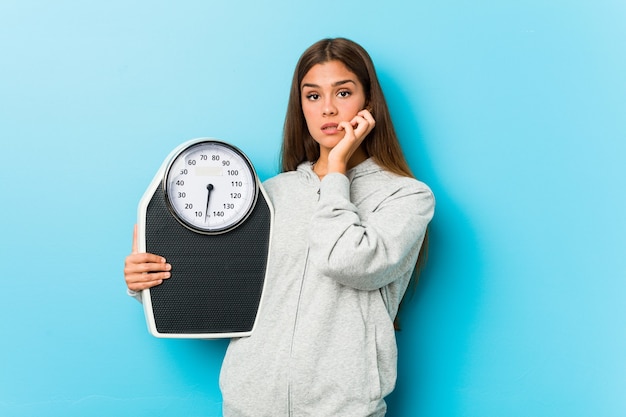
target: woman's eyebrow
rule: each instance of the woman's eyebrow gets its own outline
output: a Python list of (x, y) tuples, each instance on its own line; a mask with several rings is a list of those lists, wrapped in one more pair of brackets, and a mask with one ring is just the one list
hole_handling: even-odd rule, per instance
[[(341, 80), (333, 83), (331, 87), (335, 87), (343, 85), (347, 83), (351, 83), (355, 85), (356, 85), (356, 81), (349, 79), (345, 80)], [(304, 87), (315, 88), (320, 88), (320, 86), (316, 84), (308, 83), (304, 83), (306, 84), (302, 84), (301, 89), (306, 88)]]

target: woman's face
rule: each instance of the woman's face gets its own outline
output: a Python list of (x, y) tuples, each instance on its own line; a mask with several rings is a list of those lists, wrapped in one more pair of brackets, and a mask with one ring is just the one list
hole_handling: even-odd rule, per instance
[(350, 122), (359, 112), (365, 108), (366, 100), (364, 89), (357, 76), (346, 67), (342, 62), (334, 60), (313, 66), (304, 77), (300, 86), (301, 92), (301, 104), (308, 129), (312, 137), (320, 146), (320, 152), (323, 153), (333, 148), (344, 136), (344, 131), (338, 129), (338, 124), (343, 121)]

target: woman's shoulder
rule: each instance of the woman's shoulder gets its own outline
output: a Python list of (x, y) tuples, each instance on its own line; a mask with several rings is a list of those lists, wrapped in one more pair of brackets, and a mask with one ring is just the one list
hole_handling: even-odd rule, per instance
[(417, 213), (432, 218), (436, 204), (435, 195), (429, 186), (424, 182), (412, 177), (402, 176), (386, 171), (380, 176), (388, 178), (380, 184), (380, 192), (381, 200), (387, 202), (394, 202), (408, 208), (410, 212)]
[(417, 193), (424, 193), (432, 195), (433, 193), (430, 187), (424, 182), (417, 179), (413, 177), (400, 176), (395, 174), (390, 174), (395, 176), (395, 179), (392, 181), (400, 187), (411, 190)]
[(302, 162), (296, 170), (282, 172), (268, 179), (263, 182), (263, 186), (266, 188), (271, 188), (279, 186), (285, 186), (285, 185), (293, 182), (304, 181), (306, 182), (315, 179), (315, 176), (311, 168), (311, 164), (308, 162)]
[(432, 194), (432, 191), (426, 183), (413, 177), (399, 175), (388, 170), (382, 167), (372, 160), (368, 160), (361, 169), (357, 171), (353, 177), (353, 184), (360, 184), (366, 187), (372, 187), (390, 190), (398, 190), (402, 189), (407, 191)]
[(263, 183), (264, 188), (273, 188), (279, 186), (283, 186), (288, 183), (298, 180), (298, 176), (297, 171), (290, 171), (286, 172), (283, 172), (276, 175), (267, 179)]
[(299, 170), (295, 171), (289, 171), (280, 173), (268, 179), (263, 182), (263, 187), (273, 201), (284, 196), (288, 198), (292, 198), (313, 185), (313, 180), (309, 179), (307, 175)]

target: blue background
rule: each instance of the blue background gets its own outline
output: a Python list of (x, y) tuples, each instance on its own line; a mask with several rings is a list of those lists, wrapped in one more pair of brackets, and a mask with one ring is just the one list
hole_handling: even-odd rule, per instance
[(140, 305), (125, 295), (122, 266), (129, 250), (138, 201), (170, 149), (189, 139), (210, 135), (243, 147), (264, 180), (276, 173), (282, 125), (292, 70), (301, 52), (320, 37), (345, 36), (360, 42), (374, 58), (411, 167), (436, 192), (438, 207), (433, 223), (430, 261), (417, 290), (402, 316), (398, 389), (389, 397), (389, 417), (626, 416), (626, 219), (626, 24), (626, 3), (622, 0), (437, 1), (229, 1), (0, 1), (0, 183), (1, 187), (0, 416), (219, 416), (221, 403), (217, 382), (225, 341), (158, 340), (148, 334)]

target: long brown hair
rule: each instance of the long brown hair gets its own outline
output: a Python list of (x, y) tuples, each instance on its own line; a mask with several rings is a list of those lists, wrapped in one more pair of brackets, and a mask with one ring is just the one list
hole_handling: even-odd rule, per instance
[[(407, 163), (399, 143), (382, 89), (379, 83), (373, 62), (366, 50), (358, 44), (345, 38), (328, 38), (316, 42), (303, 53), (296, 66), (292, 80), (283, 132), (283, 141), (281, 151), (281, 172), (295, 171), (299, 164), (306, 161), (316, 162), (320, 155), (319, 146), (309, 133), (302, 108), (301, 85), (303, 79), (313, 66), (331, 61), (339, 61), (356, 75), (364, 89), (366, 98), (366, 104), (376, 121), (376, 125), (364, 141), (366, 154), (387, 170), (401, 176), (414, 177)], [(428, 233), (426, 232), (414, 273), (411, 279), (414, 285), (426, 259), (428, 243)]]
[(319, 157), (319, 146), (310, 135), (302, 109), (301, 86), (302, 80), (313, 66), (331, 61), (339, 61), (355, 74), (363, 87), (365, 92), (367, 106), (376, 120), (376, 126), (364, 141), (366, 153), (387, 170), (403, 176), (413, 176), (400, 147), (383, 92), (379, 83), (372, 60), (364, 48), (354, 42), (344, 38), (322, 39), (307, 49), (299, 59), (293, 76), (283, 134), (283, 143), (281, 151), (281, 168), (283, 172), (295, 170), (299, 164), (305, 161), (315, 162)]

